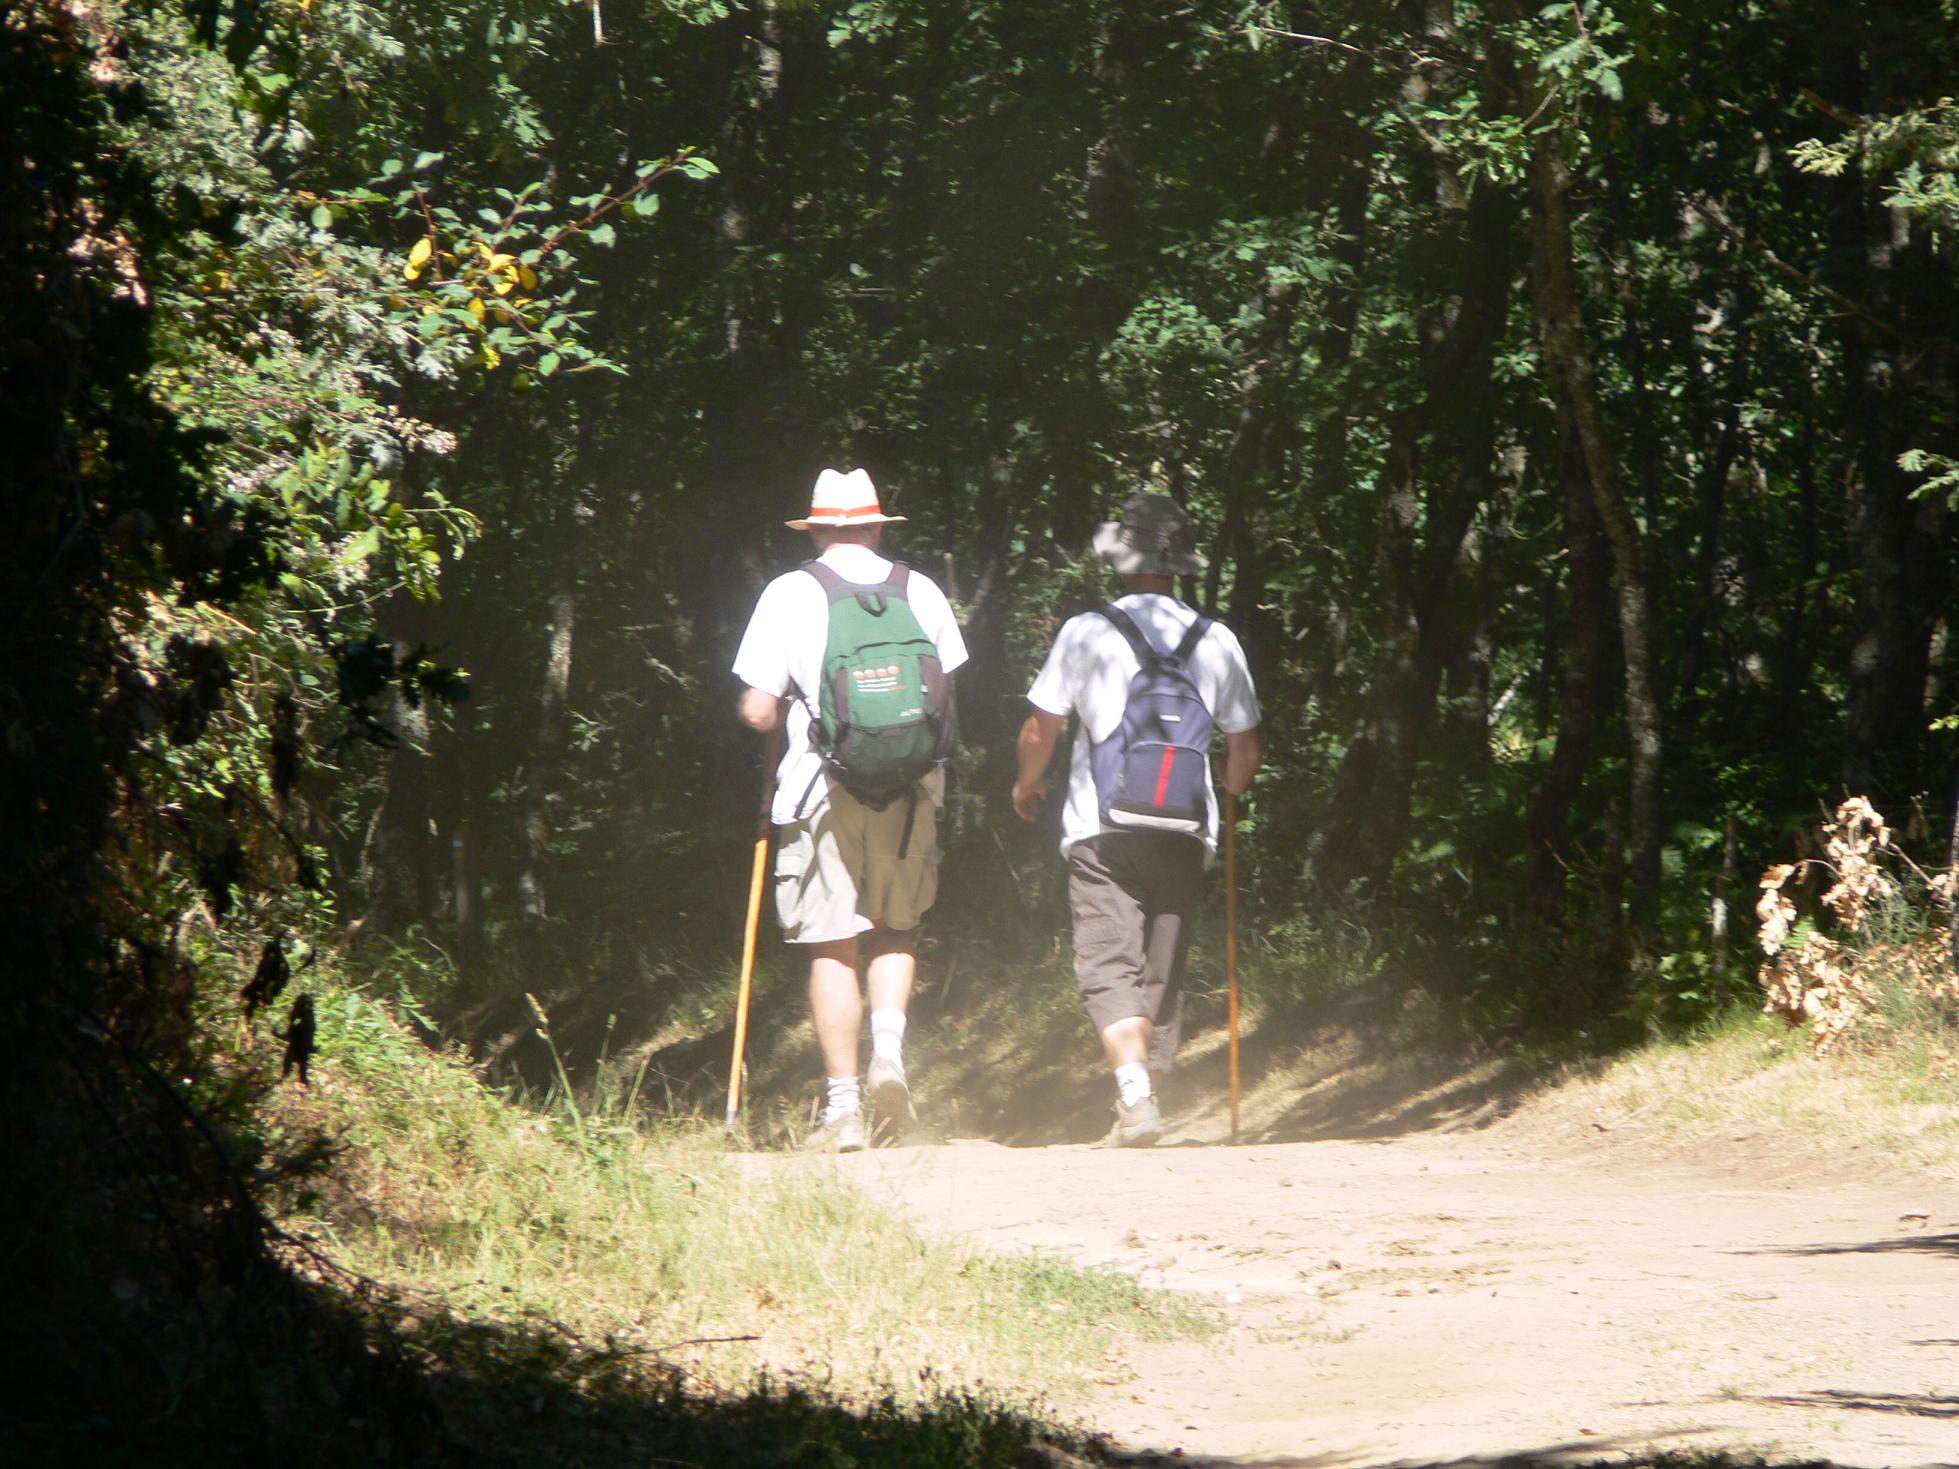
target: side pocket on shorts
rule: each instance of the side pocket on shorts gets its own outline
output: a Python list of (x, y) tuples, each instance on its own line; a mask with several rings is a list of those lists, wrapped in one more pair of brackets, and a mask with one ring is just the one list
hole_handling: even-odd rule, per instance
[(795, 942), (801, 925), (801, 898), (815, 851), (814, 835), (807, 824), (799, 822), (776, 829), (777, 849), (774, 867), (774, 891), (777, 916), (786, 941)]
[(1101, 959), (1113, 949), (1118, 949), (1126, 942), (1127, 936), (1123, 920), (1110, 916), (1096, 915), (1075, 920), (1072, 926), (1073, 944), (1078, 967)]
[(911, 898), (911, 913), (914, 924), (936, 901), (939, 885), (939, 872), (942, 853), (937, 837), (937, 808), (932, 802), (921, 800), (917, 807), (913, 840), (916, 857), (916, 877)]

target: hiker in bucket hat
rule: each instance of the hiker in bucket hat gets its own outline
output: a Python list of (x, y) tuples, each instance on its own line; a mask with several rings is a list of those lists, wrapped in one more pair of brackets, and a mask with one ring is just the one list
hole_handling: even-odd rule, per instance
[[(876, 1137), (896, 1142), (917, 1123), (902, 1053), (907, 1011), (916, 973), (915, 928), (936, 897), (939, 857), (935, 826), (952, 732), (950, 676), (968, 656), (946, 595), (927, 576), (879, 554), (883, 527), (906, 518), (884, 513), (872, 477), (862, 468), (818, 474), (807, 515), (785, 523), (810, 535), (817, 556), (768, 583), (755, 608), (732, 666), (744, 686), (737, 709), (748, 726), (767, 733), (786, 721), (786, 747), (777, 769), (770, 817), (776, 828), (775, 901), (785, 940), (808, 950), (811, 1016), (826, 1074), (826, 1103), (810, 1146), (852, 1152), (866, 1146), (865, 1092)], [(860, 962), (870, 1010), (871, 1059), (860, 1081), (859, 1050), (865, 1003), (858, 984)]]
[(1150, 1147), (1163, 1131), (1154, 1079), (1172, 1067), (1182, 1032), (1184, 961), (1205, 870), (1215, 856), (1220, 824), (1209, 759), (1213, 732), (1225, 736), (1224, 782), (1234, 796), (1247, 789), (1260, 763), (1260, 711), (1243, 651), (1232, 631), (1176, 598), (1174, 578), (1205, 569), (1188, 512), (1166, 494), (1136, 493), (1094, 534), (1093, 547), (1122, 579), (1125, 593), (1111, 604), (1074, 617), (1063, 626), (1027, 697), (1033, 709), (1018, 735), (1014, 808), (1026, 821), (1036, 820), (1047, 793), (1047, 772), (1069, 715), (1079, 716), (1061, 822), (1078, 986), (1117, 1086), (1116, 1119), (1104, 1146)]

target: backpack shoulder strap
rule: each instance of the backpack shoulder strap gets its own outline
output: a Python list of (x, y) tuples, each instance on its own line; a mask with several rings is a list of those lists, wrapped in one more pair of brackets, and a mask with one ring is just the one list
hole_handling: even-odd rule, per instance
[(1185, 666), (1194, 654), (1200, 642), (1213, 624), (1213, 619), (1201, 614), (1196, 618), (1171, 656), (1176, 665)]
[(1112, 604), (1093, 609), (1117, 629), (1129, 643), (1143, 668), (1152, 667), (1161, 661), (1161, 655), (1143, 634), (1126, 612)]
[(884, 584), (885, 588), (900, 600), (908, 600), (908, 588), (909, 568), (905, 563), (894, 560), (891, 571)]
[(848, 581), (833, 568), (819, 560), (813, 559), (804, 563), (801, 569), (807, 571), (824, 589), (831, 606), (848, 599), (855, 599), (869, 611), (881, 615), (891, 598), (906, 602), (905, 586), (908, 568), (894, 562), (893, 571), (884, 582), (866, 585)]
[(809, 573), (824, 590), (829, 600), (834, 602), (847, 586), (844, 580), (834, 569), (817, 559), (812, 559), (804, 562), (801, 569)]

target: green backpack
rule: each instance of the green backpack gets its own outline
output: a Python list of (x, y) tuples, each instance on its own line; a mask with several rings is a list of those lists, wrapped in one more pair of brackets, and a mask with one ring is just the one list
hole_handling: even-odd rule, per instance
[(828, 598), (828, 632), (812, 729), (825, 769), (860, 801), (878, 811), (911, 792), (916, 781), (941, 765), (950, 753), (953, 738), (949, 685), (935, 645), (924, 631), (907, 599), (908, 567), (897, 562), (883, 584), (863, 585), (848, 582), (827, 565), (811, 560), (804, 568), (822, 585)]

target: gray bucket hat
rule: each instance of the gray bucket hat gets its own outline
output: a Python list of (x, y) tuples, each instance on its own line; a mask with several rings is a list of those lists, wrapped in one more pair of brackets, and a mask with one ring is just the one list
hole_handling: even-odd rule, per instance
[(1125, 501), (1119, 520), (1101, 524), (1094, 537), (1093, 548), (1121, 575), (1185, 575), (1204, 570), (1209, 562), (1194, 549), (1194, 525), (1184, 508), (1167, 495), (1138, 491)]

